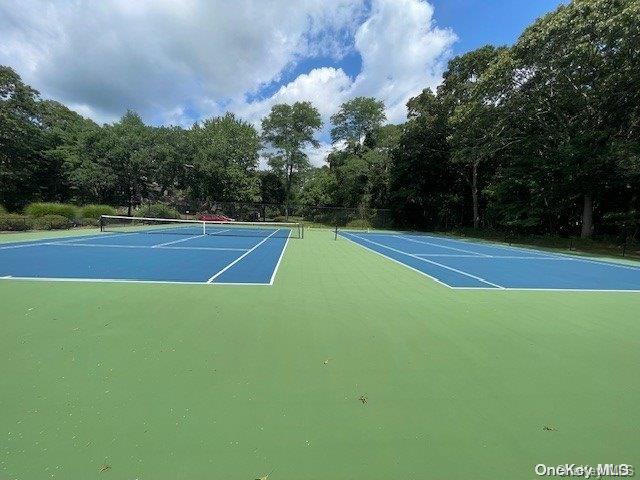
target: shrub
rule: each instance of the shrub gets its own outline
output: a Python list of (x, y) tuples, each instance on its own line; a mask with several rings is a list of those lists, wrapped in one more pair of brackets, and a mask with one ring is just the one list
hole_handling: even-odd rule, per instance
[(142, 206), (142, 207), (134, 212), (134, 216), (140, 217), (163, 218), (180, 218), (179, 212), (173, 208), (163, 204), (154, 204)]
[(32, 227), (32, 219), (27, 216), (15, 214), (0, 214), (0, 231), (21, 231), (30, 230)]
[(99, 219), (93, 218), (80, 218), (82, 219), (77, 219), (76, 222), (78, 226), (96, 226), (96, 227), (100, 225), (100, 223)]
[(48, 214), (34, 219), (33, 224), (34, 228), (40, 230), (51, 230), (66, 229), (70, 228), (74, 225), (72, 221), (68, 218), (64, 216), (60, 215)]
[(25, 214), (35, 218), (39, 218), (48, 215), (56, 215), (65, 217), (70, 220), (72, 220), (78, 217), (78, 208), (75, 206), (70, 204), (50, 203), (32, 203), (25, 208)]
[(101, 215), (116, 215), (117, 212), (115, 208), (108, 205), (87, 205), (80, 208), (81, 214), (81, 218), (86, 219), (93, 219), (98, 220)]
[(0, 206), (0, 215), (8, 214), (7, 213), (7, 212), (5, 208), (1, 205)]
[(371, 229), (372, 227), (371, 223), (366, 219), (356, 219), (349, 221), (346, 225), (347, 228), (364, 229)]

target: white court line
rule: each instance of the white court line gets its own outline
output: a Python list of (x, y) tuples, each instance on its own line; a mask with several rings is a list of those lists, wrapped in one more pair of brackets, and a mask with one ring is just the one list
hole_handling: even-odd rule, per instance
[(206, 234), (202, 234), (198, 235), (192, 236), (186, 238), (164, 243), (152, 245), (151, 248), (157, 248), (165, 246), (174, 244), (188, 241), (192, 239), (204, 237), (205, 235)]
[(270, 285), (273, 285), (276, 275), (277, 272), (286, 249), (290, 239), (291, 235), (291, 229), (287, 238), (287, 239), (283, 248), (280, 255), (269, 282)]
[(444, 249), (452, 250), (472, 254), (477, 256), (485, 257), (489, 255), (473, 251), (457, 248), (444, 246), (444, 245), (412, 239), (404, 236), (405, 235), (394, 235), (395, 238), (399, 238), (408, 241), (416, 243), (428, 245), (433, 246)]
[[(522, 247), (493, 242), (481, 241), (478, 244), (496, 248), (501, 248), (550, 256), (557, 256), (586, 263), (591, 263), (600, 265), (633, 270), (640, 270), (640, 266), (630, 265), (619, 263), (609, 260), (605, 260), (586, 258), (577, 254), (564, 253), (551, 250), (539, 250), (532, 248)], [(456, 244), (473, 245), (476, 243), (460, 239), (455, 239), (425, 235), (425, 237), (439, 240), (443, 240), (453, 242)], [(612, 290), (604, 290), (608, 292)]]
[(402, 254), (406, 255), (437, 266), (460, 274), (497, 288), (504, 289), (505, 287), (491, 282), (481, 277), (473, 275), (467, 272), (453, 268), (443, 264), (402, 251), (377, 242), (372, 241), (354, 234), (350, 234), (353, 236), (362, 240), (396, 252)]
[(241, 260), (255, 250), (261, 245), (266, 242), (269, 238), (276, 234), (280, 229), (277, 229), (272, 233), (257, 244), (249, 250), (222, 269), (215, 274), (207, 280), (207, 283), (211, 283), (219, 276), (223, 273)]
[(117, 233), (113, 234), (109, 233), (104, 233), (100, 235), (96, 236), (89, 236), (77, 237), (70, 239), (62, 239), (54, 243), (66, 244), (70, 244), (79, 241), (92, 240), (96, 239), (111, 238), (116, 237), (133, 235), (140, 232), (128, 232), (126, 233)]
[(527, 260), (538, 260), (561, 261), (574, 261), (573, 258), (556, 257), (546, 256), (518, 256), (496, 255), (487, 255), (483, 256), (471, 255), (440, 254), (419, 254), (417, 253), (412, 255), (423, 257), (456, 258), (470, 258), (493, 259), (504, 259)]
[(218, 247), (182, 247), (160, 246), (130, 245), (106, 244), (76, 243), (71, 244), (67, 243), (66, 244), (51, 242), (47, 243), (43, 243), (40, 245), (43, 245), (73, 247), (88, 247), (111, 248), (147, 249), (188, 250), (201, 250), (224, 251), (232, 251), (245, 252), (249, 249)]
[(350, 232), (339, 232), (339, 235), (343, 238), (351, 242), (359, 247), (369, 251), (373, 253), (383, 257), (397, 264), (414, 271), (415, 272), (426, 277), (439, 284), (452, 290), (454, 287), (424, 272), (386, 255), (382, 253), (372, 249), (355, 241), (344, 234), (345, 233), (352, 233)]
[(602, 293), (640, 293), (640, 289), (631, 289), (627, 290), (621, 289), (591, 289), (569, 288), (550, 288), (546, 287), (542, 288), (530, 287), (506, 287), (502, 289), (498, 289), (486, 287), (451, 287), (452, 289), (459, 290), (469, 290), (492, 291), (500, 290), (505, 291), (537, 292), (579, 292)]
[(169, 284), (192, 285), (205, 285), (209, 286), (213, 285), (220, 286), (226, 285), (233, 286), (271, 286), (267, 283), (241, 283), (235, 282), (210, 284), (206, 282), (173, 281), (140, 280), (120, 279), (110, 279), (88, 278), (74, 278), (52, 277), (23, 277), (10, 276), (6, 277), (0, 277), (0, 280), (36, 281), (69, 282), (100, 283), (130, 283), (153, 284)]

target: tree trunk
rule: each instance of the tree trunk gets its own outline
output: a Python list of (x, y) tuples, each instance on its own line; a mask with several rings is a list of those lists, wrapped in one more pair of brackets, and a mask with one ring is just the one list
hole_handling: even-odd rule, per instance
[(585, 239), (590, 237), (593, 231), (593, 200), (590, 194), (585, 194), (584, 199), (582, 219), (582, 225), (581, 238)]
[(478, 186), (478, 161), (474, 161), (472, 165), (472, 186), (471, 184), (473, 207), (473, 225), (474, 229), (478, 229), (480, 220), (479, 213)]

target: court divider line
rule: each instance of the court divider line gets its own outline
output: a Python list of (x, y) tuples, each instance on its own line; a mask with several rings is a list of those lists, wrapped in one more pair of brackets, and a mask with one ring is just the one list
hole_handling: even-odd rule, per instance
[(281, 229), (277, 229), (272, 233), (242, 255), (230, 263), (211, 277), (207, 281), (206, 283), (211, 283), (219, 276), (244, 258), (259, 247), (259, 246), (263, 244), (270, 238), (277, 233)]
[(354, 234), (350, 234), (353, 236), (362, 240), (396, 252), (402, 254), (406, 255), (437, 266), (454, 272), (500, 289), (504, 289), (505, 287), (491, 282), (483, 278), (458, 269), (430, 260), (399, 250), (377, 242), (372, 241), (363, 237)]
[(283, 247), (273, 272), (269, 282), (270, 285), (273, 285), (276, 275), (277, 272), (283, 257), (288, 244), (291, 237), (291, 230), (289, 230), (289, 233), (286, 241), (284, 247)]

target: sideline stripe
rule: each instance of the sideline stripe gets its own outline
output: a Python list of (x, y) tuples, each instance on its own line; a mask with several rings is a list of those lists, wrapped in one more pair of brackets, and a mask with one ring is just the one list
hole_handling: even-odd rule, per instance
[(343, 234), (347, 232), (339, 232), (339, 235), (343, 238), (351, 242), (359, 247), (369, 251), (373, 253), (383, 257), (395, 263), (411, 270), (421, 275), (425, 276), (431, 280), (447, 288), (451, 289), (455, 288), (439, 279), (420, 270), (406, 264), (398, 260), (388, 256), (378, 251), (372, 249), (356, 241)]
[(155, 284), (169, 284), (192, 285), (205, 285), (209, 286), (213, 285), (220, 286), (226, 285), (233, 286), (270, 286), (270, 283), (256, 283), (222, 282), (211, 284), (205, 282), (191, 281), (170, 281), (148, 280), (114, 279), (84, 278), (41, 277), (22, 277), (10, 276), (8, 277), (0, 277), (0, 280), (36, 281), (70, 282), (101, 283), (132, 283)]
[(72, 247), (88, 247), (111, 248), (149, 249), (156, 249), (161, 250), (165, 249), (170, 250), (201, 250), (224, 251), (238, 251), (245, 252), (249, 249), (243, 248), (209, 247), (182, 247), (160, 246), (130, 245), (106, 244), (77, 243), (69, 244), (64, 244), (52, 242), (39, 244), (42, 245)]
[(289, 234), (285, 243), (273, 272), (269, 282), (270, 285), (273, 285), (276, 275), (277, 272), (283, 257), (288, 244), (291, 236), (291, 231), (289, 231)]
[(448, 266), (422, 257), (399, 250), (377, 242), (372, 241), (354, 234), (350, 234), (353, 236), (362, 240), (396, 252), (401, 254), (406, 255), (437, 266), (454, 272), (492, 286), (500, 289), (504, 289), (505, 287), (491, 282), (481, 277)]
[[(634, 270), (640, 270), (640, 266), (618, 263), (611, 260), (584, 257), (580, 255), (549, 250), (542, 250), (531, 248), (511, 245), (507, 245), (499, 243), (480, 240), (478, 244), (492, 247), (519, 251), (524, 252), (550, 256), (556, 256), (583, 262), (590, 263), (619, 268)], [(425, 235), (425, 237), (437, 240), (449, 241), (455, 244), (473, 245), (476, 243), (460, 239), (455, 239)], [(613, 291), (611, 290), (603, 290), (606, 291)]]
[(206, 283), (211, 283), (219, 276), (234, 265), (240, 261), (245, 257), (255, 250), (261, 245), (278, 232), (281, 229), (277, 229), (272, 233), (260, 242), (240, 256), (232, 262), (208, 279)]
[(469, 258), (492, 259), (504, 259), (527, 260), (539, 260), (562, 261), (575, 261), (571, 258), (544, 256), (519, 256), (497, 255), (487, 255), (483, 256), (471, 255), (442, 254), (424, 254), (416, 253), (412, 255), (423, 257), (456, 258)]
[(489, 255), (469, 250), (445, 246), (444, 245), (412, 239), (402, 235), (394, 235), (394, 237), (404, 240), (416, 243), (428, 245), (433, 246), (439, 248), (457, 251), (472, 254), (476, 256), (483, 257), (488, 257)]

